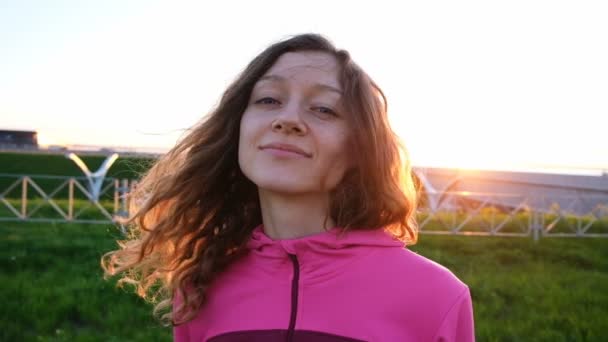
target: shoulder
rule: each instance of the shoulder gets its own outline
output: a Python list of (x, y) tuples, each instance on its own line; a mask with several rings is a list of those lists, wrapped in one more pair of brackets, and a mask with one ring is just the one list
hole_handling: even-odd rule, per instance
[(454, 286), (458, 288), (462, 288), (466, 286), (451, 270), (435, 261), (421, 255), (407, 248), (404, 248), (398, 251), (398, 256), (394, 257), (396, 261), (402, 263), (402, 267), (407, 267), (413, 273), (419, 277), (423, 278), (436, 279), (447, 281)]
[(416, 253), (405, 247), (403, 248), (388, 248), (371, 255), (369, 261), (371, 265), (375, 265), (375, 269), (379, 278), (383, 279), (384, 286), (388, 286), (389, 283), (400, 284), (401, 289), (416, 293), (419, 298), (428, 296), (429, 299), (433, 298), (435, 302), (440, 301), (440, 302), (451, 303), (466, 291), (468, 291), (468, 286), (460, 279), (448, 268), (434, 261)]
[[(469, 287), (450, 270), (444, 266), (434, 261), (403, 247), (380, 249), (369, 255), (365, 262), (368, 295), (373, 297), (375, 303), (377, 303), (380, 316), (391, 322), (398, 332), (404, 330), (406, 335), (416, 336), (415, 340), (428, 340), (433, 336), (445, 336), (463, 330), (462, 334), (467, 336), (471, 335), (472, 319), (472, 307)], [(455, 339), (444, 339), (449, 342)], [(471, 341), (466, 338), (462, 341)]]

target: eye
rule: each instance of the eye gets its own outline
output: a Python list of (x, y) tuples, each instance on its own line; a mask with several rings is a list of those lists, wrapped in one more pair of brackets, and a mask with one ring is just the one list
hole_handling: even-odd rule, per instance
[(269, 97), (265, 97), (256, 101), (255, 104), (261, 104), (268, 105), (275, 104), (279, 104), (281, 103), (277, 100), (273, 98)]
[(333, 109), (327, 107), (321, 106), (312, 108), (313, 110), (323, 114), (328, 114), (334, 116), (338, 115), (337, 114)]

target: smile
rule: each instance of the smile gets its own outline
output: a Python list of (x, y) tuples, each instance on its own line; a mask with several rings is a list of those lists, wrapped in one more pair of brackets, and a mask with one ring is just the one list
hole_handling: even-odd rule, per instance
[(260, 149), (272, 154), (273, 155), (281, 157), (285, 157), (294, 156), (310, 158), (311, 154), (304, 151), (296, 146), (287, 144), (272, 143), (265, 145), (261, 146)]

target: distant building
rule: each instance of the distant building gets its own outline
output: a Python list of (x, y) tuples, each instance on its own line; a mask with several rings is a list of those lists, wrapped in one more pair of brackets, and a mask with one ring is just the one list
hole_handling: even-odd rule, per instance
[[(462, 170), (442, 168), (414, 168), (417, 178), (421, 183), (424, 192), (435, 194), (439, 199), (443, 193), (452, 192), (463, 192), (468, 193), (467, 198), (478, 202), (500, 207), (505, 207), (510, 209), (531, 207), (539, 211), (554, 212), (556, 207), (573, 214), (603, 216), (608, 214), (608, 177), (600, 175), (594, 176), (523, 172)], [(458, 203), (445, 203), (444, 207), (457, 207)], [(452, 200), (456, 198), (447, 196)]]
[(38, 149), (37, 132), (35, 131), (30, 131), (8, 130), (0, 130), (0, 148), (15, 148), (34, 149)]

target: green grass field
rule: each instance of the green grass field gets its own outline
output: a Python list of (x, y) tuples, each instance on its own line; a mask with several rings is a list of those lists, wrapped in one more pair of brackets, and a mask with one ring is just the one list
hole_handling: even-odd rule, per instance
[[(474, 304), (477, 341), (599, 341), (608, 339), (608, 292), (608, 239), (573, 239), (545, 238), (535, 243), (529, 238), (468, 237), (422, 235), (418, 244), (411, 249), (446, 266), (470, 286)], [(115, 281), (103, 281), (98, 259), (104, 252), (114, 248), (114, 240), (120, 237), (117, 228), (100, 225), (10, 223), (0, 223), (0, 292), (4, 302), (0, 310), (0, 341), (171, 341), (171, 330), (159, 325), (151, 316), (152, 307), (127, 290), (115, 288)]]
[[(477, 341), (608, 341), (608, 239), (542, 238), (536, 243), (530, 238), (478, 237), (422, 235), (418, 244), (411, 249), (446, 266), (470, 286), (474, 304)], [(99, 261), (102, 254), (115, 248), (115, 242), (120, 236), (117, 228), (105, 225), (0, 222), (0, 295), (5, 300), (0, 310), (0, 341), (171, 341), (171, 329), (160, 326), (151, 315), (152, 305), (143, 301), (127, 289), (117, 289), (113, 280), (103, 281)], [(36, 175), (82, 176), (81, 171), (62, 155), (48, 155), (0, 153), (0, 173)], [(137, 179), (149, 166), (151, 159), (121, 158), (111, 167), (108, 177)], [(486, 212), (468, 223), (465, 231), (482, 231), (487, 222), (494, 219)], [(524, 213), (516, 215), (503, 232), (521, 232), (529, 217)], [(444, 229), (450, 218), (438, 215), (424, 230)], [(33, 217), (59, 217), (48, 204), (43, 204)], [(52, 192), (63, 180), (35, 180), (47, 192)], [(589, 232), (604, 233), (608, 231), (608, 221), (600, 220), (593, 223)], [(559, 222), (554, 230), (567, 232), (576, 222), (569, 218)], [(83, 157), (93, 171), (102, 163), (104, 157)], [(42, 203), (35, 193), (28, 192), (30, 211)], [(5, 197), (19, 209), (19, 195), (16, 190)], [(100, 215), (90, 207), (80, 218), (99, 219)], [(102, 196), (103, 206), (109, 210), (114, 206), (110, 194)], [(15, 181), (9, 177), (0, 178), (0, 190)], [(0, 218), (13, 215), (7, 209), (0, 206)], [(63, 210), (68, 206), (64, 198), (56, 202)], [(82, 194), (76, 195), (77, 201), (82, 201)]]
[(115, 282), (103, 280), (99, 262), (100, 256), (115, 247), (114, 240), (121, 237), (116, 228), (99, 225), (0, 223), (1, 296), (4, 300), (0, 314), (1, 327), (0, 340), (5, 341), (158, 341), (171, 339), (171, 330), (158, 325), (150, 314), (151, 306), (124, 289), (115, 289)]

